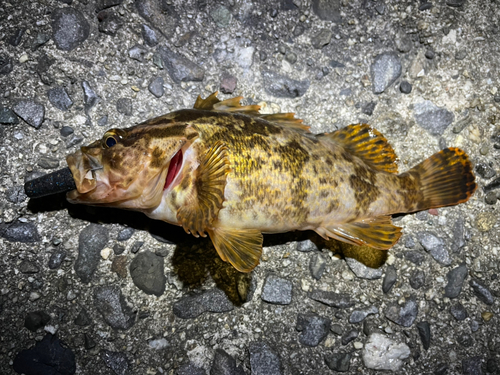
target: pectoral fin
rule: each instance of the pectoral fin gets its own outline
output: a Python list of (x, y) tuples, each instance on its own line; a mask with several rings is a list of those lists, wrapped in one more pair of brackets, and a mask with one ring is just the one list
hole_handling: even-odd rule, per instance
[(235, 267), (238, 271), (247, 273), (257, 266), (262, 252), (263, 237), (260, 231), (256, 230), (227, 229), (223, 228), (207, 229), (207, 231), (218, 253), (222, 260), (228, 262)]
[(380, 216), (373, 218), (366, 218), (358, 221), (318, 228), (316, 232), (322, 236), (335, 239), (344, 242), (355, 245), (365, 245), (382, 250), (386, 250), (392, 247), (401, 236), (401, 228), (393, 225), (389, 216)]

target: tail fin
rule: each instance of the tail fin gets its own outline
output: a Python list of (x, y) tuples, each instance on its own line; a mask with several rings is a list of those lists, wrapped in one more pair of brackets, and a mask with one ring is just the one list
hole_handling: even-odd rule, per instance
[(472, 165), (464, 151), (458, 148), (448, 148), (440, 151), (413, 168), (409, 172), (420, 176), (421, 189), (423, 193), (423, 199), (418, 203), (417, 210), (423, 210), (440, 207), (454, 205), (468, 201), (477, 187), (472, 169)]

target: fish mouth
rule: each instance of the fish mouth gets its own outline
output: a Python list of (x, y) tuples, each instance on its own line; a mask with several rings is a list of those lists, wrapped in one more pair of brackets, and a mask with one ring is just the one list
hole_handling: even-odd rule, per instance
[(85, 194), (95, 189), (98, 181), (96, 173), (104, 168), (97, 159), (92, 156), (79, 151), (67, 157), (67, 162), (73, 176), (79, 194)]

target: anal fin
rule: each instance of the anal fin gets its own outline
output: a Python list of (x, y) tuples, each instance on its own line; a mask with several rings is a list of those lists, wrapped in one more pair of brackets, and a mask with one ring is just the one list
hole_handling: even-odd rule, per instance
[(367, 218), (352, 222), (317, 228), (316, 232), (322, 236), (335, 239), (344, 242), (355, 245), (366, 245), (381, 250), (387, 250), (393, 246), (401, 236), (401, 228), (393, 225), (390, 216), (380, 216), (373, 218)]
[(263, 236), (261, 232), (257, 230), (247, 229), (231, 229), (216, 227), (212, 229), (206, 229), (217, 251), (222, 260), (228, 262), (240, 272), (248, 273), (258, 265), (262, 251)]

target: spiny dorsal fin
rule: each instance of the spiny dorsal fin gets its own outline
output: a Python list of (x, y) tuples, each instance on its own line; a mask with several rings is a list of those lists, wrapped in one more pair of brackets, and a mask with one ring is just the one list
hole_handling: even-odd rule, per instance
[(385, 171), (391, 173), (397, 173), (396, 155), (393, 149), (383, 135), (375, 129), (366, 124), (357, 124), (348, 126), (331, 133), (323, 135), (329, 138), (340, 144), (350, 152), (368, 163), (376, 169)]
[(224, 199), (224, 191), (226, 183), (226, 177), (230, 170), (226, 146), (220, 141), (219, 141), (205, 153), (201, 159), (198, 167), (194, 172), (194, 178), (191, 184), (189, 197), (186, 199), (187, 203), (179, 208), (177, 212), (177, 217), (186, 232), (198, 237), (198, 235), (205, 237), (205, 232), (211, 225), (218, 216), (219, 211), (222, 207)]
[(239, 271), (247, 273), (251, 271), (259, 262), (262, 251), (263, 237), (260, 231), (251, 229), (232, 229), (217, 227), (207, 230), (212, 241), (218, 253), (222, 260), (228, 262)]

